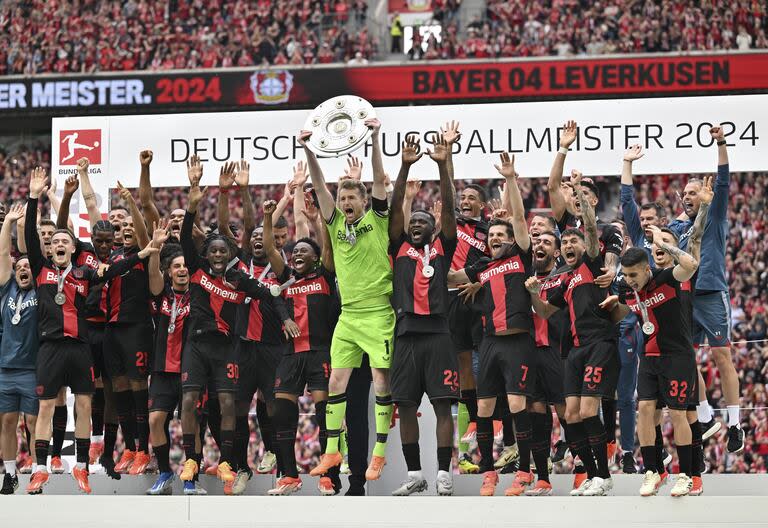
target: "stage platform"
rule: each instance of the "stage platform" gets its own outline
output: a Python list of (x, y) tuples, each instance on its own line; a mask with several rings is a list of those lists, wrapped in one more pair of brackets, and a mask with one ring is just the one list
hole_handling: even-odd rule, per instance
[(768, 475), (704, 475), (704, 496), (674, 499), (669, 497), (670, 485), (664, 486), (658, 497), (642, 498), (636, 495), (641, 481), (640, 475), (614, 475), (615, 488), (609, 497), (568, 497), (571, 475), (553, 475), (554, 497), (503, 497), (503, 491), (513, 477), (503, 474), (495, 498), (477, 497), (481, 481), (479, 476), (460, 475), (455, 477), (456, 497), (442, 497), (426, 494), (408, 497), (391, 497), (380, 483), (370, 483), (368, 497), (319, 497), (315, 479), (303, 475), (304, 486), (298, 497), (267, 497), (263, 495), (272, 484), (272, 476), (256, 476), (249, 482), (248, 495), (239, 497), (222, 497), (221, 483), (210, 477), (201, 477), (201, 482), (211, 494), (204, 497), (184, 497), (178, 482), (173, 496), (149, 497), (142, 494), (153, 482), (152, 476), (128, 477), (114, 481), (102, 475), (94, 475), (91, 480), (94, 493), (90, 496), (79, 495), (70, 475), (52, 476), (42, 496), (27, 496), (23, 491), (27, 477), (15, 496), (0, 497), (0, 516), (3, 526), (54, 526), (64, 528), (93, 524), (102, 528), (124, 526), (139, 528), (154, 526), (223, 526), (230, 527), (263, 526), (351, 528), (401, 526), (438, 527), (507, 527), (513, 524), (536, 527), (555, 526), (617, 526), (624, 528), (647, 526), (702, 527), (726, 524), (730, 526), (768, 526), (765, 506), (768, 502)]

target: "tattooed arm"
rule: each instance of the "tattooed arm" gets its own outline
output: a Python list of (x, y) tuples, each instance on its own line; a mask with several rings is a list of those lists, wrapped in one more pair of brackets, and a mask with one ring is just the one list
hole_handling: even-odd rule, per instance
[(712, 188), (712, 176), (704, 177), (704, 181), (699, 192), (700, 204), (699, 210), (695, 219), (692, 232), (688, 242), (687, 251), (695, 260), (700, 260), (700, 253), (702, 238), (708, 215), (708, 212), (714, 196)]
[[(581, 184), (581, 173), (576, 173), (572, 179), (573, 184), (576, 191), (582, 214), (582, 220), (584, 221), (586, 250), (587, 255), (591, 258), (595, 258), (600, 254), (599, 239), (596, 217), (594, 208), (587, 198), (583, 191)], [(618, 262), (613, 263), (614, 270)]]
[(650, 226), (648, 229), (652, 232), (653, 238), (653, 242), (655, 246), (671, 255), (676, 264), (673, 271), (674, 278), (680, 282), (684, 282), (690, 279), (697, 271), (699, 264), (698, 260), (688, 253), (680, 249), (676, 246), (666, 244), (663, 240), (662, 236), (663, 232), (656, 226)]

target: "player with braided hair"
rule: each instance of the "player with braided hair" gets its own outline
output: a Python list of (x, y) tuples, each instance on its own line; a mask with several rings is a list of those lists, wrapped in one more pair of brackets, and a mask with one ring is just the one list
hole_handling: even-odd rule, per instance
[[(221, 415), (220, 448), (221, 454), (216, 474), (225, 484), (225, 493), (230, 494), (235, 475), (232, 469), (235, 420), (235, 397), (239, 375), (237, 351), (232, 341), (237, 309), (249, 297), (260, 300), (272, 298), (268, 289), (237, 268), (237, 248), (229, 238), (218, 234), (207, 237), (203, 245), (203, 256), (199, 254), (192, 238), (192, 230), (198, 206), (204, 195), (199, 185), (202, 174), (202, 164), (196, 156), (188, 161), (187, 166), (190, 185), (188, 204), (180, 236), (186, 266), (190, 275), (190, 294), (189, 337), (181, 363), (183, 446), (187, 457), (181, 477), (181, 481), (190, 482), (198, 472), (202, 454), (195, 449), (196, 408), (200, 393), (205, 386), (216, 389)], [(282, 322), (288, 319), (284, 308), (280, 312)]]

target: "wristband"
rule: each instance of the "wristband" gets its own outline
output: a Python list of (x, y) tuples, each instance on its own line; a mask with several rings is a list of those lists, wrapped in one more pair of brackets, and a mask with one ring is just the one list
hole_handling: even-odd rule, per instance
[(230, 188), (221, 188), (220, 187), (219, 192), (223, 194), (228, 194), (230, 190)]
[(724, 145), (728, 142), (724, 139), (722, 140), (717, 141), (717, 145), (720, 146)]
[(564, 147), (560, 147), (558, 151), (558, 153), (565, 155), (567, 155), (568, 151), (568, 148)]

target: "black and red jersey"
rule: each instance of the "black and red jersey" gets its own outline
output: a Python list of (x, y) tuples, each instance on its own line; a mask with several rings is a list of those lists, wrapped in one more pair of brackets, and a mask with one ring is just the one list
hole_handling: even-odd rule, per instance
[[(417, 248), (410, 243), (406, 235), (402, 234), (398, 240), (390, 242), (389, 251), (394, 267), (392, 302), (399, 324), (403, 318), (439, 316), (446, 317), (449, 304), (447, 285), (448, 273), (452, 264), (457, 246), (457, 238), (447, 239), (441, 232), (433, 242), (425, 247)], [(428, 266), (431, 266), (433, 275), (427, 278), (424, 274), (427, 247), (429, 251)], [(420, 332), (415, 320), (408, 323), (408, 331)], [(425, 324), (422, 332), (430, 332), (429, 324)]]
[[(88, 338), (88, 330), (86, 301), (91, 287), (95, 284), (106, 281), (124, 272), (140, 261), (137, 253), (106, 270), (102, 277), (98, 277), (97, 271), (89, 267), (72, 265), (68, 272), (55, 265), (52, 260), (43, 256), (36, 226), (38, 200), (30, 198), (27, 205), (25, 235), (28, 245), (30, 266), (34, 275), (38, 302), (38, 322), (41, 341), (55, 340), (71, 338), (86, 342)], [(66, 298), (61, 306), (55, 302), (60, 277), (63, 277), (62, 292)]]
[(460, 270), (472, 265), (477, 262), (480, 258), (489, 256), (490, 252), (487, 243), (487, 239), (489, 228), (489, 224), (483, 220), (476, 220), (462, 216), (457, 216), (457, 242), (455, 251), (454, 251), (450, 268), (454, 270)]
[[(272, 344), (279, 344), (285, 342), (281, 321), (274, 304), (283, 302), (281, 298), (263, 299), (254, 299), (248, 298), (237, 310), (235, 330), (235, 334), (245, 340), (256, 341)], [(278, 284), (278, 280), (267, 261), (258, 262), (253, 256), (243, 257), (236, 266), (241, 271), (248, 274), (251, 278), (259, 280), (267, 286)]]
[(548, 302), (560, 308), (567, 307), (570, 320), (570, 327), (574, 346), (584, 346), (592, 343), (616, 338), (616, 331), (609, 312), (599, 307), (600, 303), (604, 301), (609, 290), (600, 288), (593, 280), (602, 274), (603, 258), (599, 255), (593, 259), (585, 252), (580, 263), (574, 269), (564, 273), (562, 283), (552, 291), (548, 298)]
[(330, 349), (333, 332), (340, 313), (340, 299), (337, 292), (335, 274), (329, 271), (321, 265), (315, 270), (302, 276), (298, 275), (295, 270), (286, 266), (280, 280), (285, 286), (282, 295), (285, 300), (288, 315), (298, 326), (300, 330), (300, 336), (289, 342), (288, 352), (326, 351)]
[[(604, 258), (607, 253), (612, 253), (618, 256), (622, 254), (624, 240), (618, 228), (611, 224), (605, 223), (598, 221), (597, 224), (599, 240), (600, 254)], [(558, 229), (561, 233), (569, 228), (577, 228), (584, 232), (584, 226), (581, 219), (566, 211), (560, 221), (557, 222)]]
[(516, 243), (507, 248), (499, 258), (491, 259), (486, 257), (481, 259), (473, 265), (465, 269), (468, 278), (473, 282), (480, 282), (482, 286), (481, 304), (485, 334), (491, 336), (500, 334), (512, 329), (532, 330), (533, 325), (531, 301), (524, 282), (532, 272), (532, 249), (523, 252)]
[[(180, 292), (173, 290), (170, 283), (166, 283), (163, 293), (153, 298), (151, 302), (152, 312), (155, 325), (154, 353), (153, 358), (153, 372), (180, 373), (182, 352), (187, 335), (188, 329), (186, 322), (190, 313), (190, 291)], [(170, 326), (173, 320), (173, 332)]]
[[(108, 285), (107, 306), (108, 323), (149, 323), (149, 280), (148, 269), (145, 262), (140, 261), (124, 273), (112, 279)], [(108, 263), (112, 265), (139, 252), (139, 248), (135, 246), (125, 246), (113, 252)]]
[(647, 314), (647, 321), (653, 325), (654, 329), (650, 335), (644, 334), (645, 341), (644, 354), (648, 356), (655, 356), (677, 354), (694, 354), (692, 334), (692, 290), (690, 281), (681, 282), (675, 279), (672, 268), (662, 269), (653, 269), (651, 278), (644, 288), (635, 295), (626, 282), (619, 284), (619, 300), (630, 308), (642, 325), (643, 317), (641, 307), (637, 301), (637, 296), (645, 307)]
[(195, 215), (186, 212), (180, 237), (186, 265), (190, 274), (190, 297), (191, 306), (189, 320), (190, 337), (209, 333), (230, 335), (234, 332), (237, 307), (243, 304), (248, 297), (263, 300), (272, 298), (269, 290), (254, 279), (250, 279), (247, 273), (231, 267), (225, 277), (213, 274), (207, 261), (199, 255), (192, 238), (192, 229)]
[[(103, 325), (107, 322), (108, 298), (107, 300), (108, 283), (104, 282), (91, 287), (88, 294), (87, 302), (86, 317), (89, 322), (99, 325)], [(90, 267), (97, 270), (101, 262), (91, 244), (83, 242), (77, 239), (76, 250), (73, 256), (73, 260), (79, 264)]]
[[(535, 333), (536, 347), (548, 347), (554, 349), (562, 356), (564, 351), (563, 346), (564, 337), (569, 329), (568, 312), (563, 310), (558, 310), (547, 319), (541, 318), (534, 311), (533, 318)], [(562, 283), (565, 274), (555, 272), (548, 274), (536, 274), (540, 284), (540, 298), (545, 301), (548, 301), (552, 294)]]
[(83, 242), (77, 238), (75, 251), (72, 256), (73, 263), (78, 267), (86, 266), (92, 269), (98, 269), (100, 261), (95, 252), (95, 250), (90, 243)]

